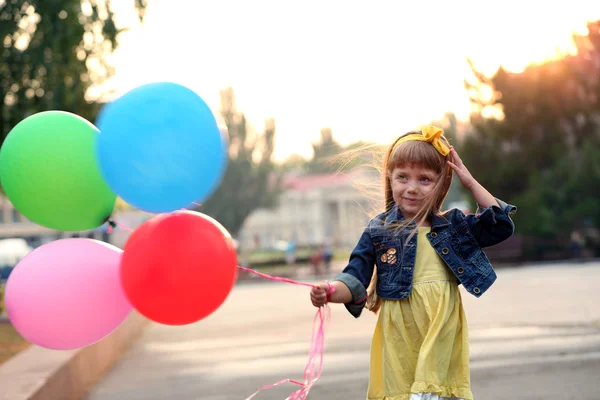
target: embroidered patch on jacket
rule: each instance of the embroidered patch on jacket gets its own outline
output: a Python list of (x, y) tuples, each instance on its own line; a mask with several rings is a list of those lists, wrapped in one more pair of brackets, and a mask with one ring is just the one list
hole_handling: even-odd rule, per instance
[(396, 250), (395, 248), (391, 248), (386, 250), (386, 253), (382, 254), (380, 260), (384, 263), (395, 264), (397, 261)]

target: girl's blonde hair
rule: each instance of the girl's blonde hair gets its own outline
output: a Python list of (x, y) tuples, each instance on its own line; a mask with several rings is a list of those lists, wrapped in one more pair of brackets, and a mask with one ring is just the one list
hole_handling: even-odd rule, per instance
[[(422, 207), (412, 219), (399, 222), (391, 228), (401, 230), (413, 222), (417, 222), (417, 226), (409, 235), (407, 242), (417, 232), (418, 226), (424, 222), (433, 215), (439, 215), (443, 214), (441, 210), (442, 205), (449, 191), (452, 181), (452, 170), (447, 163), (450, 159), (450, 155), (444, 156), (431, 144), (424, 141), (412, 140), (404, 141), (396, 146), (397, 142), (402, 138), (409, 135), (421, 135), (421, 131), (411, 131), (399, 137), (388, 149), (385, 155), (381, 172), (383, 181), (384, 190), (385, 212), (390, 211), (394, 205), (390, 179), (392, 171), (396, 168), (407, 165), (415, 165), (429, 169), (436, 172), (439, 178), (435, 183), (432, 193), (425, 198)], [(366, 308), (376, 314), (381, 306), (381, 300), (376, 294), (377, 280), (377, 267), (375, 267), (371, 281), (367, 290), (367, 296)], [(449, 147), (449, 141), (442, 135), (439, 139)]]

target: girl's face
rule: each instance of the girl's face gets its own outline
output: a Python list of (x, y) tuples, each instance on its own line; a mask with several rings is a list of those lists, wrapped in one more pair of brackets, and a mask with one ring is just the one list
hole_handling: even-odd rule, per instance
[(415, 217), (421, 208), (424, 200), (427, 196), (431, 195), (435, 187), (438, 175), (435, 171), (415, 164), (405, 164), (394, 168), (391, 172), (390, 177), (391, 188), (394, 201), (402, 213), (405, 219), (409, 220)]

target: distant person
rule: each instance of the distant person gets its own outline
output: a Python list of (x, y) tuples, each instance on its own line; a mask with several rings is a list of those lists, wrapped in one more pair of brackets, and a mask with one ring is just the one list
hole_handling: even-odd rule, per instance
[(261, 245), (260, 236), (257, 234), (255, 234), (253, 238), (253, 249), (260, 249)]
[(285, 257), (286, 259), (286, 264), (289, 266), (294, 265), (296, 260), (296, 244), (294, 240), (290, 240), (287, 244)]
[(585, 240), (582, 234), (577, 230), (573, 230), (570, 236), (571, 244), (571, 254), (572, 258), (579, 259), (582, 255), (582, 251), (585, 245)]
[[(398, 138), (388, 149), (383, 165), (385, 211), (369, 222), (350, 257), (349, 264), (331, 283), (323, 282), (310, 293), (312, 304), (318, 308), (329, 302), (343, 303), (351, 314), (358, 318), (365, 307), (379, 315), (371, 345), (370, 374), (367, 398), (371, 400), (398, 399), (410, 400), (473, 399), (470, 380), (468, 328), (458, 285), (462, 284), (466, 291), (477, 298), (483, 295), (495, 281), (496, 275), (482, 248), (500, 243), (513, 235), (514, 225), (509, 215), (515, 212), (517, 208), (493, 197), (471, 174), (439, 128), (427, 126), (420, 131), (408, 133)], [(457, 208), (444, 212), (440, 209), (451, 185), (453, 170), (464, 187), (470, 191), (480, 208), (476, 214), (465, 214)]]
[(311, 263), (313, 268), (313, 272), (315, 276), (321, 275), (323, 272), (322, 268), (323, 254), (323, 246), (319, 246), (313, 253), (311, 257)]
[(333, 253), (332, 242), (330, 238), (326, 237), (323, 242), (322, 246), (321, 247), (322, 254), (325, 273), (330, 273), (331, 269), (331, 262), (333, 257)]

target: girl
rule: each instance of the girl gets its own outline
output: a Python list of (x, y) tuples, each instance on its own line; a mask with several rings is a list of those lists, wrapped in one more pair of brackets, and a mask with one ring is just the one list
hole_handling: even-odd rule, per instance
[[(474, 179), (440, 129), (427, 125), (421, 131), (408, 133), (398, 138), (389, 148), (383, 164), (385, 204), (385, 211), (370, 221), (350, 257), (348, 266), (331, 283), (324, 282), (310, 292), (313, 306), (320, 307), (328, 302), (343, 303), (351, 314), (358, 318), (364, 307), (379, 314), (371, 345), (370, 376), (367, 400), (408, 400), (473, 399), (470, 384), (468, 332), (458, 284), (462, 285), (472, 295), (479, 297), (495, 282), (496, 275), (482, 248), (502, 242), (514, 233), (514, 225), (509, 216), (517, 209), (495, 198)], [(479, 205), (477, 214), (465, 214), (456, 208), (442, 213), (440, 209), (449, 190), (454, 170), (465, 189), (470, 191)]]

